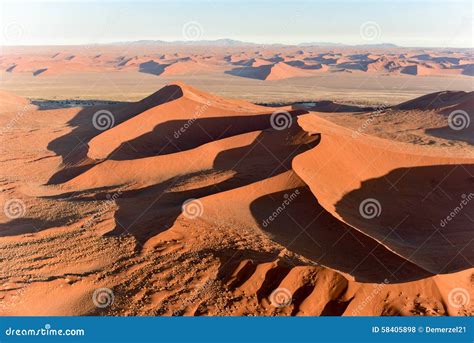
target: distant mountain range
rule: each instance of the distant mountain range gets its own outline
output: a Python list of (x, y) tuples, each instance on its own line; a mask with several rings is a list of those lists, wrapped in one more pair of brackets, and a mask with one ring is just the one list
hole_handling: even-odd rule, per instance
[(113, 43), (114, 44), (125, 44), (130, 45), (128, 44), (145, 45), (183, 45), (206, 46), (238, 46), (261, 45), (255, 43), (239, 41), (240, 40), (226, 39), (219, 39), (215, 40), (190, 40), (174, 41), (152, 40), (144, 40), (123, 42)]
[(169, 46), (177, 45), (208, 46), (230, 46), (228, 47), (237, 46), (296, 46), (307, 47), (311, 46), (330, 47), (355, 47), (390, 48), (395, 48), (400, 46), (389, 43), (371, 44), (355, 45), (327, 42), (308, 42), (297, 44), (282, 44), (278, 43), (268, 44), (247, 42), (231, 39), (219, 39), (215, 40), (186, 40), (174, 41), (152, 40), (144, 40), (112, 43), (112, 44), (125, 45), (146, 45)]
[(390, 43), (386, 43), (366, 44), (352, 45), (339, 43), (323, 42), (310, 42), (306, 43), (301, 43), (296, 46), (300, 46), (303, 47), (311, 46), (332, 47), (365, 47), (386, 48), (393, 48), (400, 47), (400, 46)]

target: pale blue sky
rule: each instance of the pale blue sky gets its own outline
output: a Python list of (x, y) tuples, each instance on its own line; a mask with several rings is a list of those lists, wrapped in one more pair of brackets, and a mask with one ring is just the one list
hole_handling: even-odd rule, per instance
[(0, 40), (1, 45), (85, 44), (148, 39), (167, 40), (182, 40), (188, 38), (210, 39), (229, 38), (260, 43), (273, 43), (330, 42), (350, 44), (379, 43), (385, 42), (409, 46), (473, 47), (474, 18), (472, 0), (404, 0), (352, 1), (348, 0), (322, 1), (241, 1), (58, 1), (16, 1), (1, 0), (1, 22), (2, 33)]

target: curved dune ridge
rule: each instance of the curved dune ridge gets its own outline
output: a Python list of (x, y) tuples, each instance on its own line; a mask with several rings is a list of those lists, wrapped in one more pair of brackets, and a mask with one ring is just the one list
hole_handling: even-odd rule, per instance
[(455, 91), (442, 91), (423, 96), (400, 104), (393, 107), (403, 110), (411, 110), (415, 109), (422, 110), (437, 110), (448, 115), (450, 111), (461, 109), (467, 111), (473, 107), (474, 103), (474, 92)]
[[(295, 67), (285, 62), (279, 62), (275, 63), (269, 62), (267, 64), (259, 63), (254, 63), (250, 66), (235, 68), (231, 70), (226, 72), (227, 73), (236, 76), (249, 78), (253, 79), (264, 80), (278, 80), (290, 78), (299, 77), (311, 76), (314, 69), (309, 71), (309, 68), (304, 68), (301, 66)], [(321, 67), (320, 69), (321, 71), (326, 70)]]
[[(118, 159), (127, 158), (127, 154), (136, 156), (164, 154), (197, 146), (210, 141), (244, 132), (267, 128), (272, 111), (269, 108), (255, 105), (241, 100), (232, 100), (208, 95), (189, 86), (177, 85), (172, 85), (164, 88), (151, 96), (158, 104), (93, 138), (89, 143), (88, 157), (95, 159), (113, 158)], [(305, 111), (290, 111), (294, 115)]]
[[(446, 227), (441, 221), (469, 195), (474, 186), (474, 158), (452, 158), (441, 155), (432, 150), (383, 140), (374, 137), (364, 136), (354, 139), (350, 132), (324, 120), (303, 116), (300, 121), (305, 129), (320, 132), (323, 138), (317, 148), (296, 157), (293, 163), (294, 169), (310, 187), (324, 208), (336, 217), (360, 231), (375, 239), (392, 251), (424, 269), (434, 274), (463, 269), (470, 266), (468, 261), (472, 256), (472, 233), (470, 217), (474, 209), (467, 207), (465, 215), (458, 216)], [(465, 250), (467, 257), (458, 252)], [(336, 145), (338, 152), (333, 151)]]
[[(2, 167), (9, 176), (3, 179), (2, 205), (14, 198), (22, 214), (1, 216), (0, 231), (1, 268), (7, 271), (2, 278), (2, 315), (383, 315), (473, 315), (472, 302), (453, 297), (472, 298), (473, 275), (474, 161), (473, 153), (451, 154), (445, 149), (391, 141), (353, 131), (322, 118), (321, 113), (282, 107), (267, 107), (215, 96), (180, 83), (169, 85), (137, 103), (27, 112), (7, 133), (10, 149), (5, 149)], [(442, 91), (394, 107), (399, 111), (434, 110), (448, 116), (453, 109), (472, 112), (472, 93)], [(114, 299), (105, 307), (94, 306), (94, 290), (106, 287)], [(11, 110), (1, 119), (7, 122), (17, 114)], [(336, 103), (323, 109), (340, 113)], [(97, 121), (98, 114), (110, 116), (108, 122)], [(17, 98), (1, 93), (0, 97), (11, 102)], [(361, 108), (359, 112), (374, 110)]]

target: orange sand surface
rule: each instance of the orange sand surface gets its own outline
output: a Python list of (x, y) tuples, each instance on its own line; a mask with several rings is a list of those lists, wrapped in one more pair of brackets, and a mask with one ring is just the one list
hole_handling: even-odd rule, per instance
[[(0, 93), (1, 160), (0, 227), (1, 270), (0, 315), (332, 315), (474, 315), (474, 164), (472, 107), (474, 92), (437, 92), (395, 106), (366, 108), (330, 102), (272, 107), (214, 95), (182, 83), (171, 83), (140, 101), (45, 110), (18, 96), (4, 91)], [(67, 54), (43, 56), (43, 60), (2, 55), (1, 66), (13, 73), (33, 73), (40, 68), (47, 69), (36, 76), (45, 78), (71, 70), (146, 68), (155, 75), (198, 71), (201, 65), (220, 73), (239, 68), (245, 69), (246, 77), (257, 76), (263, 80), (303, 77), (308, 73), (329, 73), (335, 68), (355, 70), (353, 60), (368, 62), (357, 73), (402, 73), (414, 60), (433, 64), (409, 70), (411, 74), (464, 72), (471, 58), (461, 55), (446, 62), (443, 54), (396, 56), (332, 54), (301, 51), (297, 54), (286, 51), (284, 56), (236, 52), (218, 57), (171, 55), (137, 57)], [(453, 129), (453, 112), (465, 120)]]

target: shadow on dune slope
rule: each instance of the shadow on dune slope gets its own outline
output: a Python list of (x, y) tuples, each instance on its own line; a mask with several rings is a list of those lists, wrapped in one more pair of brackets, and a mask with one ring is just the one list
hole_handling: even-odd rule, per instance
[(270, 73), (271, 72), (272, 64), (267, 64), (269, 65), (264, 65), (256, 67), (247, 66), (245, 67), (241, 67), (235, 68), (231, 70), (225, 71), (225, 73), (231, 75), (241, 77), (254, 79), (261, 80), (265, 80)]
[[(312, 148), (318, 144), (320, 136), (310, 136), (295, 124), (293, 128), (284, 132), (269, 130), (263, 132), (248, 146), (233, 148), (219, 152), (214, 161), (212, 171), (205, 171), (176, 177), (159, 184), (142, 189), (124, 192), (117, 201), (119, 207), (115, 215), (116, 223), (116, 228), (111, 234), (131, 233), (139, 242), (144, 243), (151, 237), (169, 228), (181, 213), (181, 207), (184, 201), (193, 198), (201, 198), (213, 194), (244, 186), (282, 173), (291, 170), (292, 159), (297, 155)], [(204, 185), (200, 187), (195, 187), (203, 180)], [(271, 152), (268, 147), (272, 147)]]
[(384, 176), (363, 181), (360, 188), (348, 192), (335, 204), (336, 212), (345, 222), (372, 237), (400, 255), (433, 273), (450, 273), (472, 267), (474, 262), (474, 164), (461, 164), (459, 165), (443, 165), (403, 168), (393, 170)]
[(13, 219), (5, 223), (0, 223), (0, 237), (16, 236), (25, 234), (36, 233), (48, 229), (56, 227), (64, 226), (74, 220), (77, 220), (77, 218), (67, 215), (61, 217), (57, 217), (51, 220), (42, 219), (36, 218), (31, 218), (29, 217)]
[(426, 134), (436, 137), (454, 141), (460, 141), (465, 142), (471, 145), (474, 145), (474, 129), (467, 128), (460, 131), (454, 131), (448, 126), (445, 127), (428, 129), (425, 130)]
[(160, 75), (164, 72), (166, 67), (170, 65), (168, 64), (161, 64), (156, 62), (152, 60), (150, 60), (150, 61), (142, 63), (139, 66), (139, 72), (144, 73), (155, 75)]
[(69, 133), (54, 140), (49, 143), (47, 148), (62, 157), (64, 168), (53, 175), (48, 182), (48, 184), (56, 184), (64, 182), (78, 175), (93, 166), (93, 161), (87, 157), (88, 149), (88, 142), (96, 136), (103, 132), (94, 127), (93, 118), (94, 114), (100, 111), (110, 111), (113, 116), (115, 126), (137, 115), (146, 110), (164, 103), (177, 99), (183, 95), (181, 87), (175, 85), (171, 85), (163, 88), (146, 98), (137, 102), (110, 106), (96, 106), (84, 108), (81, 110), (67, 123), (72, 129)]
[[(266, 232), (277, 242), (291, 250), (311, 260), (328, 267), (345, 273), (354, 277), (356, 281), (381, 283), (387, 280), (391, 283), (407, 282), (423, 278), (432, 274), (388, 250), (386, 247), (337, 219), (320, 206), (318, 202), (307, 186), (270, 194), (256, 199), (251, 204), (250, 209), (260, 228)], [(271, 215), (275, 219), (269, 220)]]
[[(266, 114), (241, 116), (227, 116), (208, 118), (199, 118), (191, 120), (171, 120), (158, 125), (153, 130), (134, 139), (123, 143), (107, 157), (111, 160), (127, 160), (167, 154), (174, 153), (194, 148), (210, 142), (248, 132), (263, 130), (269, 128), (271, 124), (270, 118), (271, 113)], [(304, 110), (295, 110), (288, 113), (294, 117), (308, 112)]]

